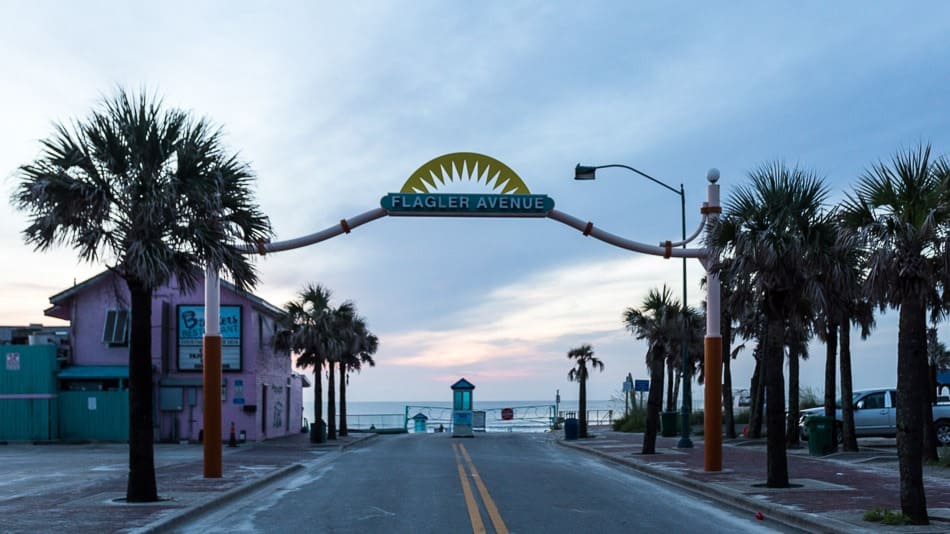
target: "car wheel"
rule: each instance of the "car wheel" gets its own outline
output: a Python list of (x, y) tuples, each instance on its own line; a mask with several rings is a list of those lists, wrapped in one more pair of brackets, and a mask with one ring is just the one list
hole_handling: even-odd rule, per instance
[(950, 445), (950, 420), (941, 420), (936, 423), (936, 435), (939, 442), (943, 445)]

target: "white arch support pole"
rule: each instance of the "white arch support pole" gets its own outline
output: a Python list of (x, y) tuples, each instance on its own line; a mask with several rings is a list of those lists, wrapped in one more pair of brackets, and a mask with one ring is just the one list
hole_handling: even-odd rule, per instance
[[(707, 255), (702, 262), (706, 268), (707, 284), (707, 295), (706, 334), (704, 347), (705, 390), (704, 395), (704, 471), (722, 471), (722, 367), (723, 363), (721, 325), (720, 280), (718, 274), (711, 271), (718, 258), (709, 256), (707, 248)], [(707, 201), (703, 211), (711, 224), (718, 220), (721, 211), (720, 202), (720, 186), (714, 182), (707, 185)]]
[(222, 361), (222, 339), (220, 333), (220, 282), (218, 269), (209, 265), (206, 269), (205, 278), (205, 290), (204, 331), (202, 351), (203, 399), (203, 473), (205, 478), (221, 478), (223, 469), (222, 464), (222, 408), (221, 403)]

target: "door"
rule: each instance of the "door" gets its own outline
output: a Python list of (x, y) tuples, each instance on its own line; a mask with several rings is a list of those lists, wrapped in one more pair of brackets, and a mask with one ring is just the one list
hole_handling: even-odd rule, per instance
[(876, 391), (867, 394), (856, 401), (854, 414), (855, 430), (857, 436), (889, 434), (893, 432), (893, 408), (887, 391)]

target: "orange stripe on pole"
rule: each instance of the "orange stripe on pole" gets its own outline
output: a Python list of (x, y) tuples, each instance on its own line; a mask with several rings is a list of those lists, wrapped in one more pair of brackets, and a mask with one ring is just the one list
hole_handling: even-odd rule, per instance
[(222, 450), (223, 446), (222, 429), (221, 385), (222, 379), (222, 338), (218, 336), (203, 336), (203, 418), (204, 432), (203, 436), (204, 478), (222, 478)]
[(704, 428), (704, 467), (706, 471), (722, 471), (722, 337), (706, 337), (704, 345), (705, 355)]

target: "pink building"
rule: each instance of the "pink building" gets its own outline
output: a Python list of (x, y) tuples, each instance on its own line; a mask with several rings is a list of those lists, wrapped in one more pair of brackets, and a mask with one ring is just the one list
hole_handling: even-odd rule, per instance
[[(275, 351), (271, 345), (280, 309), (253, 295), (237, 291), (233, 285), (221, 280), (221, 322), (223, 375), (221, 391), (214, 394), (221, 397), (223, 435), (227, 441), (232, 422), (237, 434), (253, 441), (300, 433), (303, 421), (302, 388), (310, 385), (303, 376), (294, 372), (290, 354)], [(160, 441), (197, 440), (204, 423), (202, 409), (203, 401), (201, 343), (203, 332), (203, 284), (182, 295), (176, 281), (155, 291), (152, 303), (152, 348), (155, 438)], [(61, 391), (121, 391), (127, 389), (130, 310), (128, 291), (124, 280), (107, 271), (49, 298), (53, 305), (44, 314), (70, 322), (69, 354), (59, 374)], [(117, 395), (116, 399), (124, 399), (125, 406), (99, 406), (94, 402), (89, 404), (89, 410), (98, 410), (96, 421), (102, 421), (103, 411), (115, 410), (114, 424), (121, 424), (121, 413), (127, 413), (127, 395)], [(83, 438), (82, 425), (74, 425), (64, 438)]]

